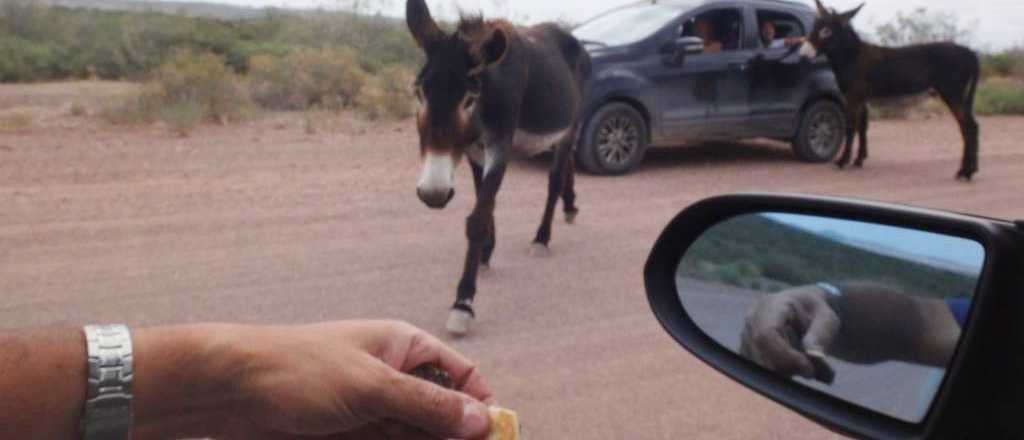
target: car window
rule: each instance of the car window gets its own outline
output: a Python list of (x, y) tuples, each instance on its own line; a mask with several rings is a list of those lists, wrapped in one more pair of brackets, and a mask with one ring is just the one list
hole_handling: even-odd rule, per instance
[[(763, 32), (763, 27), (767, 22), (774, 26), (775, 31), (774, 40), (782, 40), (787, 38), (802, 37), (806, 36), (806, 30), (802, 21), (795, 16), (787, 13), (775, 11), (763, 10), (758, 10), (757, 15), (759, 32)], [(763, 46), (770, 46), (770, 42), (766, 42), (763, 36), (759, 39)]]
[(650, 36), (667, 26), (679, 16), (679, 8), (672, 7), (647, 4), (622, 8), (600, 16), (574, 29), (572, 34), (582, 41), (595, 43), (607, 46), (622, 46), (636, 43)]
[(702, 13), (684, 22), (682, 27), (681, 36), (697, 36), (705, 40), (706, 53), (731, 51), (741, 49), (744, 38), (744, 28), (741, 10), (729, 8), (713, 9)]

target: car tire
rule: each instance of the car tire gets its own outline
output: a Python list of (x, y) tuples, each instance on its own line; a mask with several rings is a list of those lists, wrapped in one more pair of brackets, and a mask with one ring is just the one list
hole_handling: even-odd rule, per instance
[(807, 107), (801, 119), (798, 133), (793, 141), (793, 148), (796, 155), (800, 160), (811, 163), (823, 163), (831, 161), (839, 152), (846, 137), (846, 119), (844, 110), (840, 105), (830, 100), (820, 100)]
[(582, 139), (576, 153), (577, 161), (582, 170), (595, 175), (623, 175), (632, 171), (643, 161), (648, 145), (648, 128), (644, 117), (631, 105), (616, 102), (605, 105), (590, 118), (583, 130)]

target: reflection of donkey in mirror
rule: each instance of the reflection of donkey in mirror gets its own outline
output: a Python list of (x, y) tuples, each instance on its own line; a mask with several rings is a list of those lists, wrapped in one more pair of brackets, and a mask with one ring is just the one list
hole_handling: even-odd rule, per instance
[(495, 247), (494, 208), (510, 155), (517, 153), (531, 155), (555, 149), (546, 208), (534, 242), (537, 250), (545, 253), (550, 240), (554, 210), (561, 196), (567, 221), (572, 224), (578, 211), (575, 205), (573, 151), (578, 136), (585, 84), (590, 72), (590, 57), (575, 38), (555, 25), (542, 25), (520, 30), (501, 20), (485, 21), (479, 17), (462, 17), (453, 35), (443, 32), (433, 19), (424, 0), (407, 0), (407, 20), (411, 33), (428, 58), (416, 81), (416, 93), (420, 104), (417, 119), (424, 168), (416, 193), (430, 208), (443, 209), (454, 196), (454, 176), (456, 166), (463, 156), (468, 157), (475, 183), (477, 203), (467, 221), (466, 231), (469, 244), (464, 270), (447, 328), (453, 334), (465, 334), (474, 317), (473, 304), (479, 267), (487, 268)]
[(979, 127), (974, 116), (974, 98), (980, 74), (978, 55), (967, 48), (951, 43), (934, 43), (895, 48), (882, 47), (862, 42), (850, 23), (864, 5), (846, 13), (839, 13), (825, 9), (820, 0), (816, 0), (819, 17), (810, 36), (801, 51), (807, 57), (814, 58), (819, 51), (827, 55), (846, 99), (848, 115), (847, 142), (843, 153), (837, 165), (842, 168), (848, 165), (851, 158), (854, 129), (860, 135), (860, 149), (854, 166), (861, 167), (868, 156), (867, 145), (868, 112), (866, 104), (869, 99), (898, 97), (923, 93), (932, 90), (938, 93), (958, 121), (965, 144), (965, 149), (961, 167), (957, 175), (957, 179), (970, 180), (978, 170)]

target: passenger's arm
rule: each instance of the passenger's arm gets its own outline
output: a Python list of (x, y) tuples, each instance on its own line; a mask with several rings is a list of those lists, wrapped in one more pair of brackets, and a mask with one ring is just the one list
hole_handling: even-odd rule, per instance
[(838, 285), (843, 295), (838, 312), (829, 303), (829, 293), (817, 286), (801, 287), (766, 297), (755, 306), (748, 318), (741, 338), (743, 354), (763, 366), (784, 375), (799, 375), (810, 378), (816, 377), (809, 353), (825, 353), (851, 362), (867, 364), (896, 360), (935, 366), (946, 366), (960, 337), (959, 326), (944, 301), (914, 297), (885, 286), (868, 283), (845, 283)]
[[(443, 438), (476, 438), (486, 434), (489, 422), (483, 401), (491, 398), (489, 389), (470, 362), (428, 334), (405, 324), (381, 322), (349, 322), (302, 327), (258, 327), (208, 325), (134, 330), (132, 336), (135, 355), (134, 395), (135, 439), (151, 439), (216, 437), (223, 439), (272, 438), (348, 433), (358, 436), (388, 434), (401, 439), (427, 433)], [(85, 342), (80, 330), (70, 329), (1, 334), (0, 346), (0, 438), (78, 439), (78, 425), (84, 404), (86, 377)], [(452, 392), (400, 372), (430, 363), (448, 371), (464, 392)]]

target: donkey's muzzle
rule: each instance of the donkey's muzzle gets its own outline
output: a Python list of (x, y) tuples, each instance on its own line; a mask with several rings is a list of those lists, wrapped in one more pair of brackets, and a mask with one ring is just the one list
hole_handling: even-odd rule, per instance
[(417, 194), (421, 201), (425, 203), (429, 208), (436, 209), (444, 209), (455, 196), (455, 189), (450, 189), (438, 191), (426, 191), (422, 189), (417, 189)]

